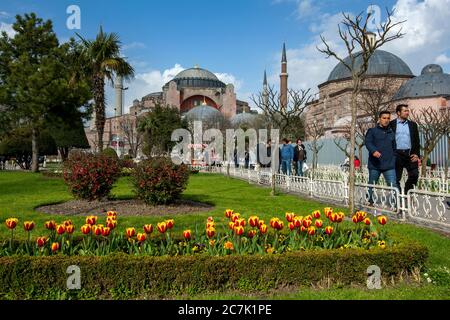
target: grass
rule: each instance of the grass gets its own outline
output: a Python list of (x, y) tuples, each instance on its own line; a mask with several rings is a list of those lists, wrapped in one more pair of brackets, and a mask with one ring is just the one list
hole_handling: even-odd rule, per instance
[[(223, 215), (224, 209), (231, 208), (247, 217), (254, 214), (267, 221), (274, 216), (282, 217), (286, 211), (293, 211), (299, 214), (309, 214), (312, 210), (323, 208), (324, 204), (290, 195), (281, 194), (271, 197), (269, 189), (250, 185), (247, 182), (228, 178), (220, 175), (197, 174), (190, 177), (189, 185), (183, 195), (185, 199), (210, 203), (215, 206), (213, 210), (195, 214), (159, 217), (129, 217), (119, 216), (119, 229), (123, 230), (127, 227), (133, 226), (140, 229), (144, 223), (155, 223), (166, 218), (175, 218), (174, 233), (181, 233), (185, 228), (195, 229), (195, 225), (202, 229), (207, 216), (213, 216), (216, 221), (226, 220)], [(42, 175), (22, 172), (0, 172), (0, 236), (0, 240), (9, 239), (10, 233), (3, 222), (10, 217), (20, 218), (20, 224), (26, 220), (36, 221), (36, 228), (33, 232), (33, 237), (47, 234), (43, 225), (46, 220), (54, 219), (58, 222), (70, 218), (77, 227), (77, 234), (80, 234), (79, 228), (84, 222), (85, 217), (77, 216), (59, 216), (42, 214), (34, 210), (37, 206), (71, 200), (72, 197), (61, 179), (43, 177)], [(450, 283), (440, 286), (434, 285), (402, 284), (390, 285), (380, 290), (370, 290), (359, 288), (338, 288), (322, 289), (304, 288), (298, 291), (278, 292), (259, 296), (271, 299), (450, 299)], [(432, 269), (443, 266), (450, 268), (450, 239), (427, 229), (405, 224), (389, 222), (387, 226), (388, 231), (409, 239), (416, 240), (429, 248), (429, 259), (427, 267)], [(130, 181), (125, 177), (120, 179), (114, 187), (112, 192), (114, 196), (120, 199), (128, 199), (133, 197)], [(188, 298), (201, 299), (243, 299), (256, 297), (231, 293), (223, 294), (198, 295)], [(20, 226), (15, 236), (24, 240), (27, 236)]]

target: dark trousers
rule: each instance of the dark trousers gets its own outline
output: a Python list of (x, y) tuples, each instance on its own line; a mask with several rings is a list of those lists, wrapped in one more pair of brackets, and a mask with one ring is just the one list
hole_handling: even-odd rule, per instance
[(405, 184), (405, 194), (417, 184), (418, 179), (419, 175), (418, 168), (418, 161), (412, 162), (410, 158), (410, 150), (396, 150), (396, 172), (397, 188), (401, 191), (400, 182), (402, 178), (403, 170), (405, 167), (408, 174), (408, 178)]

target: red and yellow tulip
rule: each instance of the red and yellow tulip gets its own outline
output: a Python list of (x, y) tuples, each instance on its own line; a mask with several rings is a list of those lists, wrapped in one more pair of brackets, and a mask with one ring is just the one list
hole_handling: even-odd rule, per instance
[(60, 246), (61, 245), (57, 242), (53, 242), (51, 246), (52, 253), (53, 252), (55, 252), (59, 250)]
[(136, 231), (134, 227), (130, 227), (126, 229), (126, 234), (128, 238), (132, 238), (136, 235)]
[(48, 239), (47, 237), (37, 237), (36, 242), (37, 247), (39, 248), (43, 247), (47, 243)]
[(239, 236), (241, 236), (244, 232), (244, 227), (240, 225), (236, 226), (234, 229), (234, 233)]
[(214, 237), (215, 233), (215, 228), (210, 228), (206, 230), (207, 237), (210, 238)]
[(101, 230), (101, 232), (102, 236), (107, 237), (109, 236), (111, 232), (111, 228), (107, 227), (103, 227)]
[(174, 223), (175, 223), (173, 219), (170, 219), (166, 220), (167, 229), (172, 229), (174, 227)]
[(294, 217), (295, 217), (295, 213), (291, 212), (286, 212), (285, 215), (285, 217), (288, 222), (292, 222)]
[(103, 225), (93, 225), (92, 228), (92, 233), (96, 236), (100, 236), (102, 233)]
[(161, 223), (157, 223), (157, 227), (158, 231), (162, 234), (166, 232), (168, 228), (167, 223), (165, 222), (159, 222)]
[(317, 229), (313, 226), (310, 226), (307, 230), (308, 235), (313, 236), (315, 234), (316, 230)]
[(153, 231), (153, 225), (151, 224), (147, 224), (143, 226), (143, 229), (146, 234), (151, 234)]
[(69, 234), (73, 234), (75, 228), (73, 224), (69, 224), (71, 225), (67, 225), (65, 228), (67, 233)]
[(365, 218), (363, 222), (365, 223), (363, 224), (370, 225), (371, 223), (371, 222), (370, 218)]
[(16, 228), (17, 225), (19, 220), (16, 218), (10, 218), (6, 219), (5, 223), (7, 227), (8, 228), (12, 230)]
[(186, 240), (190, 240), (191, 238), (191, 230), (184, 230), (183, 232), (183, 236)]
[(249, 238), (253, 238), (257, 233), (258, 232), (254, 229), (250, 230), (247, 232), (247, 237)]
[(293, 231), (296, 227), (295, 228), (295, 223), (293, 222), (289, 222), (288, 226), (291, 231)]
[(261, 234), (263, 234), (267, 233), (268, 229), (268, 226), (265, 224), (261, 224), (263, 225), (260, 225), (259, 229)]
[(377, 222), (381, 225), (385, 225), (387, 222), (387, 217), (383, 215), (381, 217), (380, 215), (377, 219)]
[(224, 249), (229, 250), (234, 250), (234, 247), (232, 242), (228, 241), (224, 243)]
[(230, 219), (234, 212), (234, 211), (230, 209), (226, 209), (225, 212), (225, 217)]
[(53, 220), (48, 220), (50, 221), (46, 221), (45, 224), (45, 228), (49, 230), (54, 230), (56, 226), (56, 222)]
[(97, 216), (91, 215), (87, 217), (86, 220), (86, 224), (92, 225), (91, 226), (96, 224), (98, 219)]
[(259, 225), (259, 217), (257, 216), (251, 216), (248, 220), (249, 225), (252, 227), (258, 227)]
[(88, 224), (86, 224), (81, 227), (81, 232), (86, 235), (90, 233), (91, 231), (91, 226)]
[(61, 235), (65, 233), (66, 229), (65, 225), (63, 224), (57, 224), (55, 227), (56, 233), (59, 235)]
[(332, 226), (329, 226), (325, 227), (325, 232), (327, 235), (331, 235), (333, 232), (333, 228)]
[(147, 237), (145, 233), (138, 233), (136, 237), (137, 240), (142, 243), (143, 242), (147, 239)]
[(25, 221), (24, 224), (24, 230), (28, 232), (32, 231), (34, 229), (35, 225), (36, 224), (32, 221)]
[(323, 225), (323, 221), (319, 219), (318, 218), (315, 222), (315, 226), (318, 228), (321, 228)]
[(304, 219), (302, 225), (303, 223), (303, 227), (308, 228), (311, 226), (312, 222), (312, 220), (306, 219)]
[(233, 213), (231, 216), (231, 221), (235, 222), (236, 220), (240, 218), (240, 213)]
[(319, 219), (321, 216), (321, 214), (319, 210), (314, 210), (316, 211), (313, 211), (312, 215), (315, 219)]

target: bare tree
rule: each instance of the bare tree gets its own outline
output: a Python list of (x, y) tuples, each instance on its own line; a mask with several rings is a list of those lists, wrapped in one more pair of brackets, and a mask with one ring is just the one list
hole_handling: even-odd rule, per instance
[(314, 171), (317, 167), (318, 159), (318, 155), (319, 151), (323, 148), (324, 143), (319, 140), (324, 136), (325, 132), (325, 129), (323, 125), (317, 123), (317, 121), (313, 121), (312, 123), (307, 124), (306, 129), (308, 133), (308, 139), (310, 143), (307, 147), (312, 151), (313, 155), (312, 166), (313, 164), (313, 169)]
[(324, 48), (317, 48), (321, 53), (325, 54), (327, 58), (332, 57), (341, 62), (346, 69), (350, 71), (352, 80), (351, 108), (350, 153), (349, 192), (349, 209), (352, 214), (354, 211), (355, 169), (354, 164), (356, 133), (357, 107), (357, 99), (361, 91), (361, 85), (368, 68), (370, 58), (376, 50), (385, 44), (394, 40), (400, 38), (404, 35), (401, 28), (391, 36), (390, 33), (403, 22), (392, 22), (392, 12), (387, 9), (387, 17), (386, 21), (377, 26), (376, 35), (368, 30), (368, 23), (371, 19), (371, 12), (364, 17), (364, 12), (353, 18), (349, 14), (343, 13), (343, 29), (338, 25), (339, 35), (347, 50), (348, 58), (344, 59), (331, 49), (325, 38), (321, 34), (321, 38)]
[(251, 99), (262, 112), (268, 125), (268, 129), (275, 128), (280, 129), (280, 134), (283, 138), (288, 132), (292, 132), (293, 126), (298, 127), (298, 123), (302, 121), (302, 115), (307, 105), (311, 101), (312, 97), (310, 93), (310, 89), (304, 90), (300, 90), (288, 89), (288, 100), (287, 107), (281, 104), (280, 94), (275, 90), (273, 86), (268, 86), (267, 91), (259, 92), (256, 96), (252, 95)]
[(141, 146), (143, 142), (143, 136), (142, 132), (137, 129), (137, 124), (138, 120), (137, 115), (133, 117), (125, 117), (119, 121), (120, 128), (124, 134), (125, 142), (128, 143), (131, 153), (130, 155), (134, 158), (137, 156), (138, 151)]
[[(355, 146), (358, 150), (358, 156), (361, 163), (360, 170), (362, 170), (362, 158), (363, 148), (365, 145), (365, 135), (368, 129), (372, 127), (372, 123), (371, 118), (367, 117), (358, 117), (356, 122), (355, 135)], [(351, 158), (350, 146), (351, 136), (351, 126), (349, 122), (343, 129), (343, 133), (342, 137), (338, 137), (334, 138), (334, 142), (337, 147), (344, 153), (347, 158)]]
[(421, 175), (425, 177), (426, 171), (426, 166), (430, 155), (441, 138), (446, 136), (448, 133), (450, 125), (450, 107), (437, 108), (433, 107), (428, 107), (422, 110), (411, 110), (411, 120), (415, 121), (423, 138), (423, 142), (421, 145), (421, 149), (423, 152), (421, 167)]

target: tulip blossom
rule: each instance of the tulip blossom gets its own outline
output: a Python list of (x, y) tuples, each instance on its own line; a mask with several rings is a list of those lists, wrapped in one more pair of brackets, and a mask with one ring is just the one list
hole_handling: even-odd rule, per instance
[(213, 228), (215, 228), (215, 222), (211, 221), (213, 222), (207, 222), (206, 226), (206, 230), (207, 229), (212, 227)]
[(145, 233), (138, 233), (136, 237), (136, 238), (139, 242), (143, 242), (145, 241), (147, 237)]
[(231, 217), (234, 212), (234, 211), (230, 209), (226, 209), (225, 212), (225, 217), (227, 218), (231, 218)]
[(92, 216), (88, 216), (86, 219), (86, 224), (92, 225), (91, 226), (96, 224), (97, 220), (97, 216), (90, 215)]
[(135, 228), (133, 227), (128, 228), (126, 230), (126, 234), (128, 238), (131, 238), (135, 236), (136, 234)]
[(47, 242), (48, 239), (45, 237), (39, 237), (36, 239), (36, 243), (38, 247), (39, 248), (44, 247)]
[(385, 225), (387, 222), (387, 217), (383, 215), (381, 217), (380, 215), (377, 219), (377, 222), (381, 225)]
[(263, 234), (267, 233), (268, 229), (268, 226), (265, 224), (261, 224), (263, 225), (260, 225), (259, 229), (261, 234)]
[(184, 230), (183, 232), (183, 236), (186, 240), (190, 240), (191, 238), (191, 230)]
[(224, 249), (229, 250), (234, 250), (234, 247), (232, 242), (228, 241), (224, 243)]
[(110, 235), (111, 229), (112, 228), (107, 227), (103, 227), (101, 230), (101, 232), (102, 236), (107, 237)]
[(370, 225), (371, 223), (371, 222), (370, 218), (365, 218), (363, 222), (365, 223), (363, 224)]
[(67, 220), (63, 222), (64, 226), (66, 226), (66, 227), (70, 225), (73, 225), (73, 222), (71, 220)]
[(331, 235), (333, 232), (333, 228), (332, 226), (329, 226), (325, 227), (325, 232), (327, 235)]
[(157, 223), (157, 227), (158, 231), (162, 234), (166, 232), (168, 228), (167, 223), (165, 222), (159, 222), (161, 223)]
[(308, 229), (302, 225), (300, 228), (301, 233), (302, 232), (306, 232)]
[(235, 223), (235, 227), (238, 226), (246, 227), (245, 226), (246, 222), (245, 219), (241, 218), (240, 218), (236, 220)]
[(237, 225), (234, 229), (234, 233), (239, 236), (241, 236), (244, 232), (244, 227), (240, 225), (238, 227)]
[(317, 210), (313, 212), (312, 215), (315, 219), (319, 219), (321, 216), (321, 214), (319, 210)]
[(214, 237), (215, 233), (215, 228), (210, 228), (206, 230), (207, 237), (210, 238)]
[(65, 225), (63, 224), (57, 224), (55, 227), (55, 229), (58, 235), (60, 235), (64, 234), (64, 233), (66, 229)]
[(174, 225), (174, 221), (173, 219), (169, 219), (167, 220), (166, 221), (167, 229), (172, 229)]
[(303, 217), (301, 216), (295, 216), (293, 220), (293, 222), (296, 228), (298, 228), (302, 225), (303, 221)]
[(232, 230), (234, 229), (235, 223), (232, 221), (231, 220), (228, 224), (229, 229)]
[(107, 217), (111, 217), (116, 218), (117, 216), (117, 212), (115, 211), (108, 211), (107, 213)]
[(17, 225), (19, 220), (16, 218), (10, 218), (6, 219), (5, 223), (7, 227), (8, 228), (12, 230), (16, 228)]
[(100, 236), (102, 233), (103, 226), (101, 225), (93, 225), (92, 228), (92, 233), (96, 236)]
[(231, 221), (235, 222), (236, 220), (240, 218), (240, 213), (233, 213), (231, 216)]
[(52, 243), (51, 248), (52, 252), (55, 252), (59, 250), (60, 246), (61, 245), (57, 242), (53, 242), (55, 243)]
[(317, 228), (321, 228), (323, 225), (323, 221), (319, 219), (315, 221), (315, 225)]
[(91, 226), (88, 224), (86, 224), (82, 226), (81, 229), (82, 233), (86, 235), (90, 233), (91, 229)]
[(309, 228), (311, 226), (312, 222), (312, 221), (308, 219), (304, 219), (306, 220), (303, 220), (303, 225), (305, 228)]
[(286, 212), (285, 217), (288, 222), (292, 222), (295, 215), (293, 212)]
[(360, 222), (358, 217), (356, 214), (352, 216), (352, 221), (356, 224)]
[(111, 229), (111, 230), (116, 228), (117, 225), (117, 221), (113, 220), (108, 220), (106, 224), (107, 227)]
[(308, 235), (313, 236), (315, 234), (316, 230), (317, 229), (313, 226), (310, 226), (307, 230)]
[(49, 220), (51, 221), (46, 221), (45, 224), (45, 228), (49, 230), (54, 230), (56, 226), (56, 222), (53, 220)]
[(324, 208), (324, 213), (327, 218), (329, 217), (329, 216), (332, 212), (333, 211), (332, 208), (328, 207)]
[(307, 216), (303, 219), (307, 220), (311, 220), (312, 222), (313, 217), (310, 215)]
[(70, 225), (69, 225), (65, 227), (66, 231), (68, 234), (72, 234), (74, 231), (74, 225), (72, 224)]
[(259, 225), (259, 218), (256, 216), (251, 216), (248, 220), (249, 225), (252, 227), (258, 227)]
[(293, 222), (289, 222), (288, 226), (291, 231), (295, 229), (295, 223)]
[(143, 226), (144, 232), (147, 234), (151, 234), (153, 231), (153, 225), (151, 224), (147, 224)]
[(253, 229), (251, 231), (250, 229), (247, 233), (248, 238), (252, 238), (256, 235), (257, 231)]
[(35, 225), (36, 224), (32, 221), (25, 221), (24, 224), (24, 230), (28, 232), (32, 231), (34, 229)]

